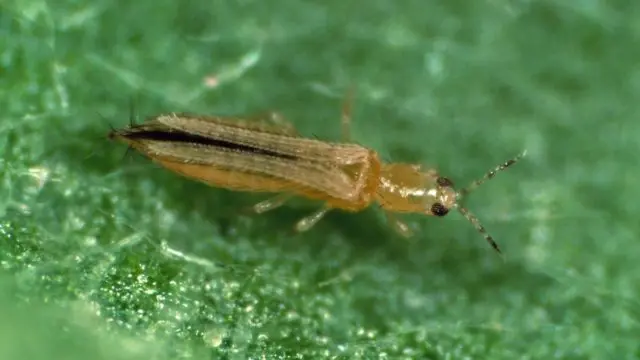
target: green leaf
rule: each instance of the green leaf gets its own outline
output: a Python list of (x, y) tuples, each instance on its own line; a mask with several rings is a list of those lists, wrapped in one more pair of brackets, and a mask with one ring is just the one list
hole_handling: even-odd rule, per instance
[[(640, 226), (636, 196), (640, 150), (639, 3), (583, 1), (289, 1), (83, 1), (9, 0), (0, 5), (0, 262), (0, 359), (199, 359), (222, 358), (632, 359), (639, 358)], [(471, 193), (465, 203), (503, 248), (504, 262), (461, 215), (454, 212), (442, 219), (400, 214), (418, 233), (410, 242), (396, 235), (375, 206), (358, 215), (334, 210), (307, 234), (291, 235), (292, 224), (321, 206), (304, 200), (259, 216), (241, 216), (242, 210), (269, 195), (236, 193), (196, 183), (164, 170), (105, 137), (110, 127), (127, 127), (131, 99), (140, 118), (168, 111), (226, 115), (251, 115), (273, 110), (281, 112), (305, 136), (339, 140), (341, 103), (350, 85), (356, 89), (352, 133), (355, 142), (376, 150), (385, 161), (418, 163), (438, 169), (461, 187), (526, 149), (528, 157)]]

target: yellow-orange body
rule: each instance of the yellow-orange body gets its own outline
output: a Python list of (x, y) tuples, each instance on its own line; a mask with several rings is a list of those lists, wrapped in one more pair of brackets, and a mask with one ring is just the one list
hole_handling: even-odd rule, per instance
[[(213, 186), (242, 191), (283, 193), (288, 195), (256, 205), (256, 212), (263, 212), (280, 206), (290, 194), (325, 202), (321, 210), (302, 220), (297, 225), (298, 230), (307, 230), (333, 208), (354, 212), (361, 211), (375, 202), (383, 208), (396, 229), (407, 236), (409, 229), (389, 213), (417, 213), (440, 216), (446, 215), (451, 208), (457, 207), (458, 194), (454, 189), (451, 181), (438, 175), (435, 170), (424, 170), (418, 165), (398, 163), (383, 164), (375, 151), (353, 143), (336, 143), (301, 137), (292, 128), (234, 118), (171, 113), (152, 117), (140, 124), (132, 125), (126, 129), (112, 131), (110, 137), (119, 139), (167, 169)], [(475, 218), (463, 208), (459, 208), (480, 230), (484, 231)], [(343, 125), (349, 119), (345, 115)], [(495, 171), (485, 177), (492, 177)], [(486, 235), (487, 241), (493, 241)]]

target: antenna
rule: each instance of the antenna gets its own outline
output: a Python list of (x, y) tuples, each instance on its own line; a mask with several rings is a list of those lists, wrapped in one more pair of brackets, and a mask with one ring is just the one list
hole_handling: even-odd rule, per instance
[(509, 160), (504, 163), (497, 166), (492, 170), (488, 172), (481, 178), (473, 181), (470, 185), (463, 189), (458, 192), (459, 196), (465, 196), (487, 181), (487, 180), (491, 179), (499, 172), (504, 170), (510, 166), (514, 164), (520, 160), (526, 155), (527, 151), (526, 150), (521, 153), (515, 157)]
[[(468, 186), (458, 192), (458, 198), (462, 198), (474, 190), (488, 180), (493, 178), (497, 173), (504, 170), (517, 162), (525, 156), (526, 156), (526, 150), (520, 154), (504, 163), (497, 166), (495, 168), (488, 172), (481, 178), (474, 181)], [(478, 232), (482, 234), (487, 242), (500, 254), (502, 253), (499, 247), (490, 234), (486, 230), (477, 217), (470, 212), (467, 208), (460, 206), (456, 204), (456, 207), (461, 214), (470, 222), (471, 222)]]

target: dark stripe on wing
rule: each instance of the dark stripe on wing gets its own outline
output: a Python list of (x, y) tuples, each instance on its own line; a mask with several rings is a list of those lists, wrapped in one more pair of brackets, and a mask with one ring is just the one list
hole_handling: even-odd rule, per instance
[(298, 158), (290, 154), (283, 154), (276, 151), (251, 146), (244, 144), (235, 143), (230, 141), (201, 136), (173, 129), (169, 131), (138, 129), (134, 128), (120, 131), (116, 135), (135, 141), (151, 141), (170, 142), (189, 143), (203, 145), (220, 148), (227, 150), (250, 153), (258, 155), (265, 155), (290, 160), (295, 160)]

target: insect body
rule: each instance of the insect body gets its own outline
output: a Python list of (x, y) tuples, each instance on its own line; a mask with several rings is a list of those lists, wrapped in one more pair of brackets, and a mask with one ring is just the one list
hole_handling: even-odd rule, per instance
[[(383, 164), (375, 151), (349, 142), (350, 110), (345, 102), (342, 119), (343, 131), (343, 143), (335, 143), (301, 137), (289, 126), (222, 117), (172, 113), (158, 115), (124, 129), (110, 131), (109, 138), (121, 140), (162, 166), (184, 176), (215, 186), (240, 191), (281, 193), (272, 198), (254, 205), (253, 210), (260, 213), (277, 208), (294, 195), (322, 201), (325, 206), (296, 223), (296, 230), (304, 231), (310, 228), (332, 209), (340, 209), (356, 213), (376, 202), (383, 209), (391, 225), (402, 235), (411, 236), (408, 226), (396, 218), (392, 213), (417, 213), (442, 217), (452, 209), (457, 209), (480, 231), (495, 250), (500, 251), (498, 246), (477, 219), (459, 203), (461, 197), (500, 171), (516, 162), (523, 154), (497, 167), (465, 189), (456, 192), (452, 182), (432, 169), (422, 169), (419, 165), (399, 163)], [(276, 114), (272, 114), (267, 120), (274, 122), (283, 120)]]

